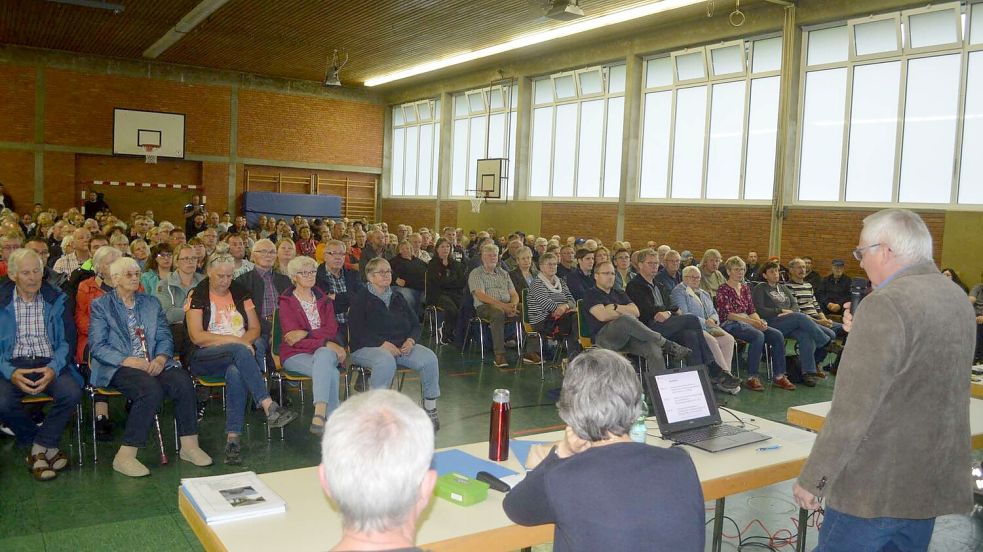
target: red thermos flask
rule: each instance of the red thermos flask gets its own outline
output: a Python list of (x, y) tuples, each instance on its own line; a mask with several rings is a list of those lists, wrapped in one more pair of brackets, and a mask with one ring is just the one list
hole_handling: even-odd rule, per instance
[(493, 400), (491, 408), (489, 439), (489, 459), (495, 461), (503, 461), (508, 459), (509, 452), (510, 400), (510, 392), (506, 389), (496, 389), (493, 393)]

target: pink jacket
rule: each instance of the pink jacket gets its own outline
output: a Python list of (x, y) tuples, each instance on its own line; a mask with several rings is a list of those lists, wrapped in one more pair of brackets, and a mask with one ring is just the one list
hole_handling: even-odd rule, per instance
[(309, 332), (308, 336), (292, 345), (288, 344), (285, 340), (280, 343), (280, 358), (282, 363), (292, 356), (299, 353), (312, 354), (328, 341), (337, 342), (338, 325), (334, 314), (333, 301), (318, 288), (313, 288), (321, 323), (320, 327), (316, 330), (311, 331), (311, 326), (299, 300), (293, 294), (294, 287), (290, 287), (279, 296), (278, 306), (281, 335), (285, 335), (291, 331), (301, 329)]

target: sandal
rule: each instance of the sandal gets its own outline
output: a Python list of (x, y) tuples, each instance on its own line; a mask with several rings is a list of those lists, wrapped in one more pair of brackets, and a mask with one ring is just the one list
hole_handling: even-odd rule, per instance
[(46, 457), (46, 459), (52, 469), (56, 471), (60, 471), (68, 467), (69, 463), (69, 459), (63, 450), (59, 450), (54, 456), (50, 457)]
[[(326, 421), (326, 417), (322, 415), (314, 415), (309, 429), (310, 433), (318, 436), (322, 436), (324, 432), (325, 428)], [(323, 423), (317, 425), (313, 420), (319, 420)]]
[(33, 478), (38, 481), (48, 481), (53, 479), (57, 476), (57, 472), (50, 467), (44, 452), (41, 452), (33, 456), (29, 454), (26, 459), (28, 469), (32, 474)]

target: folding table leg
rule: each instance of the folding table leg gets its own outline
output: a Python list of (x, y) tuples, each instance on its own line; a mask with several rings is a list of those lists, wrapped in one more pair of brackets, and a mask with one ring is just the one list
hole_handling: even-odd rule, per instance
[(716, 500), (715, 509), (712, 544), (711, 550), (714, 552), (720, 552), (722, 544), (722, 533), (725, 504), (725, 498), (722, 497)]

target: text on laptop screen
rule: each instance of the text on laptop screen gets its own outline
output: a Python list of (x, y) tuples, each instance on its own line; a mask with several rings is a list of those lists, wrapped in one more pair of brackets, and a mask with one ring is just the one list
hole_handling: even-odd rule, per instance
[(709, 416), (710, 412), (698, 371), (687, 371), (679, 373), (661, 374), (655, 377), (665, 411), (667, 422), (671, 424)]

